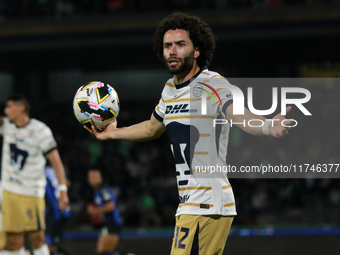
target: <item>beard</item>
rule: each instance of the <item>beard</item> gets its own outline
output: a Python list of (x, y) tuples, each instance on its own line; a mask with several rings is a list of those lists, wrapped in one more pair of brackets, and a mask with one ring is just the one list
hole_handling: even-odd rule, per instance
[(194, 61), (194, 53), (193, 53), (188, 56), (184, 57), (182, 61), (182, 59), (179, 59), (181, 64), (176, 68), (172, 68), (168, 66), (168, 61), (166, 61), (166, 65), (170, 74), (175, 75), (188, 71), (189, 71), (192, 69)]

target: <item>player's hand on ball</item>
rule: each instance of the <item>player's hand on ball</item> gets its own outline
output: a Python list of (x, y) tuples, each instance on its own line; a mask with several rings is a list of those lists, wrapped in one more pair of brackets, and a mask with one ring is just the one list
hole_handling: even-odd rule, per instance
[(109, 124), (105, 129), (100, 129), (102, 130), (97, 129), (93, 126), (91, 126), (91, 129), (85, 126), (83, 127), (86, 129), (92, 134), (96, 136), (96, 138), (100, 140), (104, 140), (111, 139), (111, 133), (114, 132), (115, 129), (117, 129), (117, 120), (115, 120)]
[[(291, 128), (292, 127), (288, 127), (293, 125), (295, 121), (292, 119), (286, 119), (281, 113), (272, 118), (276, 121), (273, 121), (273, 123), (269, 125), (269, 131), (272, 135), (273, 136), (277, 138), (281, 138), (289, 133), (289, 131)], [(286, 112), (287, 114), (291, 111), (292, 107), (290, 106), (286, 108)], [(282, 124), (283, 122), (284, 126)]]

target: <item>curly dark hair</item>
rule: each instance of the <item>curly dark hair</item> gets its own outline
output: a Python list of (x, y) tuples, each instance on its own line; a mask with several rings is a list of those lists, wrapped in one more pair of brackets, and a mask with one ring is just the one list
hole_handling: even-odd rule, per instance
[(215, 48), (215, 39), (213, 34), (208, 24), (203, 21), (198, 17), (179, 12), (176, 12), (163, 19), (160, 23), (154, 34), (153, 39), (153, 45), (157, 55), (160, 59), (164, 61), (163, 52), (163, 41), (164, 35), (168, 30), (172, 30), (181, 29), (189, 32), (189, 36), (194, 46), (198, 48), (200, 52), (200, 55), (197, 59), (198, 66), (201, 67), (209, 65), (212, 59)]

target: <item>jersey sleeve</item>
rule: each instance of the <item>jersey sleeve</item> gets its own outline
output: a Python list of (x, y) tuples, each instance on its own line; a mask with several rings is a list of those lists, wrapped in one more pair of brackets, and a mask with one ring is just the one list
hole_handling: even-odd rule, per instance
[(57, 148), (57, 144), (50, 129), (50, 128), (45, 125), (41, 128), (41, 129), (37, 131), (39, 134), (39, 144), (41, 151), (45, 154), (47, 154), (54, 149)]
[(7, 120), (7, 118), (3, 116), (1, 116), (0, 121), (0, 135), (2, 135), (3, 137), (5, 128), (6, 123), (5, 123)]
[(5, 134), (6, 126), (8, 126), (10, 122), (9, 121), (7, 117), (1, 116), (0, 131), (0, 135), (4, 136), (3, 135)]
[(222, 112), (221, 113), (224, 117), (227, 108), (229, 105), (233, 103), (233, 95), (231, 91), (231, 90), (227, 87), (232, 86), (224, 77), (221, 76), (217, 78), (214, 78), (212, 83), (217, 92), (222, 104), (220, 106), (218, 110)]
[(105, 202), (114, 201), (113, 192), (111, 189), (112, 188), (106, 187), (102, 188), (101, 191), (102, 197)]
[(155, 108), (153, 112), (154, 117), (158, 120), (158, 121), (163, 122), (163, 121), (165, 114), (165, 107), (163, 99), (163, 97), (160, 98), (162, 99), (160, 99), (158, 104)]
[(226, 110), (229, 105), (233, 103), (233, 96), (231, 91), (227, 88), (223, 88), (219, 93), (222, 103), (222, 108), (221, 106), (222, 113), (224, 113), (225, 115)]

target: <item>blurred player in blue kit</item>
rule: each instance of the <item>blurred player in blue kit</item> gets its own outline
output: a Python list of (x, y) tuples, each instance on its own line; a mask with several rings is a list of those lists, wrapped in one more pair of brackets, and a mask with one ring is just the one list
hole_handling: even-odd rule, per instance
[(5, 248), (6, 240), (6, 233), (2, 231), (2, 214), (1, 210), (2, 200), (2, 188), (1, 179), (0, 181), (0, 251), (4, 249)]
[(64, 229), (68, 219), (71, 217), (70, 207), (66, 207), (63, 211), (59, 209), (58, 201), (60, 194), (58, 187), (59, 187), (59, 182), (55, 174), (54, 169), (50, 166), (45, 166), (45, 172), (47, 184), (46, 183), (45, 204), (45, 218), (46, 226), (45, 235), (45, 239), (50, 251), (51, 255), (66, 255), (66, 252), (61, 249), (59, 245), (62, 240)]
[[(233, 95), (231, 91), (232, 85), (222, 76), (216, 72), (208, 70), (215, 48), (215, 39), (209, 26), (199, 18), (182, 13), (174, 13), (162, 20), (155, 32), (154, 39), (154, 48), (157, 54), (165, 63), (168, 70), (173, 77), (166, 82), (158, 104), (155, 108), (149, 120), (127, 127), (117, 128), (116, 121), (107, 126), (105, 130), (87, 129), (100, 140), (115, 139), (122, 139), (136, 141), (145, 141), (157, 138), (167, 130), (176, 167), (176, 174), (179, 197), (179, 203), (176, 215), (176, 223), (171, 251), (171, 255), (211, 255), (222, 255), (231, 225), (236, 212), (234, 195), (229, 181), (225, 173), (209, 173), (205, 175), (194, 172), (196, 166), (227, 166), (226, 160), (230, 126), (231, 121), (244, 131), (254, 135), (270, 135), (274, 137), (282, 137), (288, 133), (289, 128), (282, 126), (280, 122), (286, 119), (279, 114), (273, 118), (281, 120), (270, 125), (271, 121), (252, 113), (244, 107), (244, 115), (233, 115)], [(260, 119), (265, 124), (261, 127), (252, 127), (246, 124), (251, 119)], [(213, 124), (213, 119), (222, 119), (229, 121), (224, 125), (220, 125), (217, 129)], [(206, 103), (205, 114), (201, 107), (204, 99)], [(286, 125), (291, 125), (293, 121), (287, 120)], [(217, 98), (207, 98), (211, 94)], [(288, 107), (287, 112), (292, 108)]]
[(120, 254), (115, 250), (119, 242), (120, 234), (122, 227), (122, 223), (117, 206), (116, 198), (112, 188), (104, 183), (102, 175), (99, 169), (92, 169), (88, 171), (88, 181), (89, 185), (93, 188), (93, 199), (94, 203), (87, 206), (87, 211), (91, 218), (95, 218), (102, 217), (104, 227), (98, 240), (97, 245), (97, 253), (103, 255), (116, 255)]

